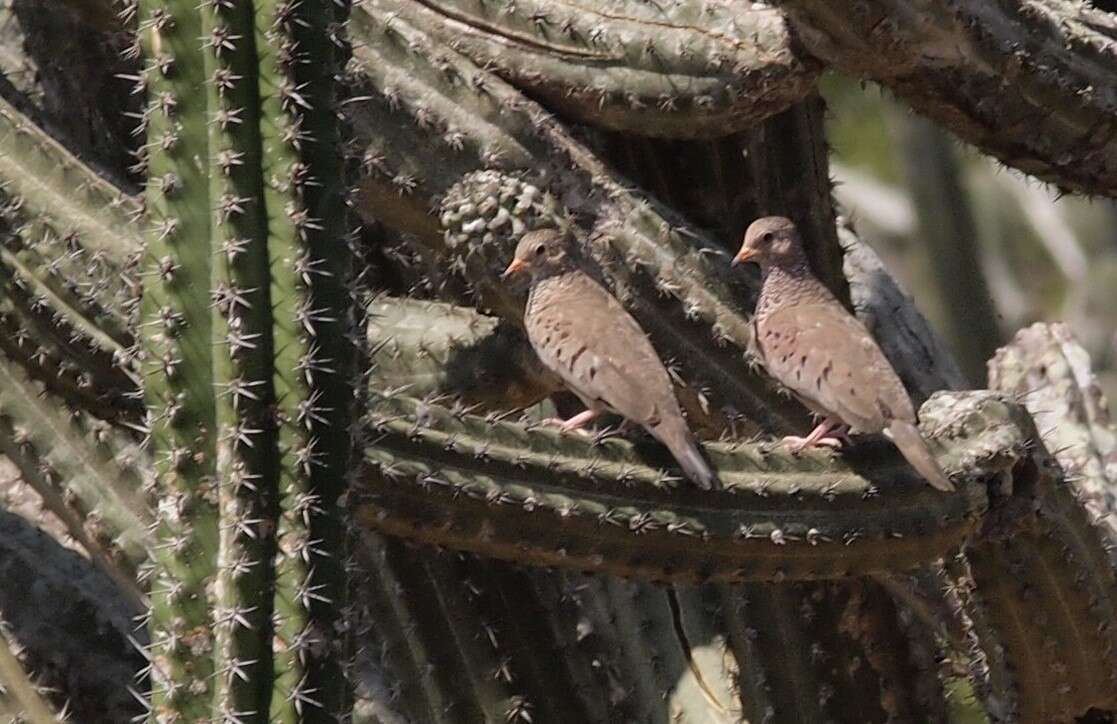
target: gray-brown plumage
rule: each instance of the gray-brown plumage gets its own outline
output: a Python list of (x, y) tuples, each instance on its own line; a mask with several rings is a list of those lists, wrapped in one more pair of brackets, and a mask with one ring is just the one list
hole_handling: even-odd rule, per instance
[(805, 438), (787, 438), (795, 449), (821, 444), (836, 445), (847, 429), (872, 433), (886, 430), (909, 463), (934, 487), (948, 492), (955, 489), (929, 450), (916, 425), (917, 418), (913, 405), (899, 378), (870, 333), (811, 272), (795, 225), (784, 217), (765, 217), (750, 224), (741, 249), (732, 263), (755, 262), (762, 268), (763, 284), (754, 319), (757, 351), (769, 373), (824, 420)]
[(688, 477), (704, 489), (718, 488), (718, 480), (703, 458), (678, 405), (668, 373), (639, 324), (607, 290), (579, 268), (575, 245), (564, 235), (552, 229), (532, 231), (523, 236), (503, 277), (523, 272), (531, 273), (531, 286), (524, 319), (529, 340), (545, 366), (555, 371), (587, 407), (586, 411), (560, 424), (564, 430), (577, 429), (602, 412), (613, 412), (642, 426), (670, 450)]

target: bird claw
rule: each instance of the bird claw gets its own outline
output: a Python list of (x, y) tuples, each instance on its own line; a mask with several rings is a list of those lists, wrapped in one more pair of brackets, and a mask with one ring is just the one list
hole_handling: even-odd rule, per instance
[(810, 447), (825, 446), (836, 450), (853, 442), (849, 436), (849, 425), (835, 424), (827, 420), (822, 423), (807, 437), (787, 436), (782, 439), (782, 443), (787, 445), (791, 452), (797, 453), (806, 448)]
[(566, 433), (576, 431), (587, 436), (590, 433), (582, 428), (589, 422), (597, 416), (596, 412), (591, 410), (587, 410), (566, 420), (557, 417), (545, 418), (540, 424), (559, 427), (560, 431)]

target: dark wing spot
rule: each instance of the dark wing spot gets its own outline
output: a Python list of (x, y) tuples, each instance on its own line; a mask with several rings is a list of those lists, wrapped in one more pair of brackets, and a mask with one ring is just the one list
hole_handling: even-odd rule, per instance
[(849, 389), (849, 393), (851, 397), (857, 397), (857, 392), (855, 387), (851, 386)]
[(568, 364), (571, 370), (573, 370), (574, 366), (581, 355), (587, 351), (587, 346), (583, 346), (578, 349), (570, 359)]
[(597, 372), (597, 368), (591, 366), (589, 369), (589, 379), (592, 381), (596, 376)]

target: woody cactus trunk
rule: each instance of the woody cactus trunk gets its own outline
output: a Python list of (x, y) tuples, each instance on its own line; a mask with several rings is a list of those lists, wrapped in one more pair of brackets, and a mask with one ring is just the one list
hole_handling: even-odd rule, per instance
[[(0, 449), (40, 501), (43, 518), (0, 517), (0, 710), (38, 721), (65, 712), (75, 721), (382, 722), (1105, 722), (1117, 709), (1113, 500), (1115, 436), (1081, 351), (1061, 326), (1028, 329), (990, 361), (990, 390), (965, 391), (949, 352), (832, 204), (817, 77), (826, 64), (885, 83), (919, 110), (1003, 161), (1077, 192), (1113, 194), (1113, 24), (1093, 9), (1036, 0), (1007, 3), (724, 3), (615, 0), (586, 8), (533, 0), (164, 0), (48, 2), (49, 12), (16, 0), (3, 9), (33, 72), (1, 84)], [(728, 273), (728, 255), (753, 217), (788, 214), (803, 230), (814, 270), (871, 328), (917, 402), (935, 453), (960, 490), (947, 496), (926, 487), (887, 443), (867, 439), (841, 454), (785, 452), (770, 437), (806, 428), (808, 413), (783, 395), (749, 357), (756, 277)], [(596, 273), (648, 331), (726, 489), (703, 493), (686, 484), (665, 452), (640, 435), (564, 435), (538, 422), (570, 401), (528, 348), (520, 326), (523, 298), (496, 278), (522, 232), (552, 225), (575, 237)], [(38, 534), (33, 523), (62, 532), (86, 555), (79, 558)], [(96, 42), (53, 55), (81, 32)], [(1045, 133), (1021, 130), (1034, 114)]]

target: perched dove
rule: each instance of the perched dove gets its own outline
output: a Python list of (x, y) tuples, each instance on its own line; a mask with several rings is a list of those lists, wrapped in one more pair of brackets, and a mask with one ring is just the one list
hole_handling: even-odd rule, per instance
[(752, 222), (733, 264), (754, 262), (760, 265), (764, 281), (754, 317), (757, 349), (768, 372), (824, 420), (805, 438), (784, 438), (796, 450), (820, 444), (837, 446), (850, 429), (872, 433), (886, 431), (910, 465), (935, 488), (951, 492), (955, 488), (933, 457), (915, 423), (917, 418), (911, 401), (896, 373), (868, 331), (811, 272), (795, 224), (785, 217), (765, 217)]
[(555, 230), (546, 229), (527, 232), (520, 240), (513, 259), (503, 274), (503, 279), (525, 271), (531, 274), (531, 285), (525, 315), (525, 326), (530, 342), (545, 366), (553, 370), (587, 407), (585, 411), (561, 423), (564, 432), (580, 428), (602, 412), (613, 412), (642, 426), (669, 449), (688, 477), (705, 490), (719, 487), (718, 480), (702, 456), (681, 411), (667, 371), (639, 324), (605, 288), (579, 268), (576, 248), (565, 235)]

